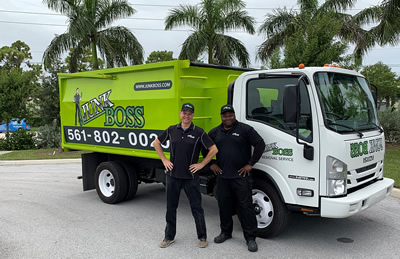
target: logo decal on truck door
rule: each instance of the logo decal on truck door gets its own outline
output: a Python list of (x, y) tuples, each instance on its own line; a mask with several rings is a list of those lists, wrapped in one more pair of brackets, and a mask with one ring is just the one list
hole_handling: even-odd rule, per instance
[[(285, 148), (279, 148), (276, 141), (273, 143), (267, 144), (263, 155), (262, 158), (270, 160), (287, 161), (293, 162), (293, 157), (292, 159), (293, 153), (293, 149)], [(266, 155), (265, 153), (269, 153), (267, 152), (273, 152), (269, 155)]]

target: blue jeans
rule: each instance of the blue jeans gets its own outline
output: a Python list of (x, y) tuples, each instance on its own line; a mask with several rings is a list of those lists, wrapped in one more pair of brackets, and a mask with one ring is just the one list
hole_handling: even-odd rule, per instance
[(181, 189), (184, 189), (190, 203), (191, 210), (195, 221), (198, 239), (207, 239), (206, 226), (204, 216), (204, 211), (201, 205), (202, 199), (200, 191), (199, 179), (180, 179), (172, 177), (167, 175), (166, 189), (167, 199), (166, 225), (165, 232), (165, 239), (170, 240), (174, 240), (176, 233), (176, 219), (177, 211)]

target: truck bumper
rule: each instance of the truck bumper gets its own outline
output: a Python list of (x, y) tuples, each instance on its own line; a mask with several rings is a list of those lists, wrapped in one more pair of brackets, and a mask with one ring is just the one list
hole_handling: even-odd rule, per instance
[(386, 197), (390, 195), (391, 191), (393, 190), (394, 180), (388, 178), (384, 178), (384, 179), (373, 184), (341, 198), (329, 198), (325, 197), (321, 198), (321, 217), (336, 218), (343, 218), (351, 216), (373, 205), (382, 200)]

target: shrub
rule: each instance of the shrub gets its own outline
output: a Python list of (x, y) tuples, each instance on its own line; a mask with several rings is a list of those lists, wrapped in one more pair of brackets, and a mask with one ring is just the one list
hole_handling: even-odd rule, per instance
[(380, 122), (385, 132), (385, 137), (386, 141), (396, 143), (400, 143), (400, 112), (398, 111), (390, 111), (390, 109), (386, 109), (385, 111), (380, 111), (378, 114)]
[(58, 148), (60, 147), (61, 139), (60, 128), (55, 124), (57, 123), (52, 123), (54, 124), (51, 124), (39, 127), (39, 128), (37, 132), (36, 142), (38, 147), (41, 148)]
[(35, 141), (35, 134), (31, 132), (24, 129), (20, 129), (16, 131), (11, 133), (6, 134), (5, 138), (4, 139), (0, 139), (0, 150), (23, 150), (34, 149), (36, 148)]

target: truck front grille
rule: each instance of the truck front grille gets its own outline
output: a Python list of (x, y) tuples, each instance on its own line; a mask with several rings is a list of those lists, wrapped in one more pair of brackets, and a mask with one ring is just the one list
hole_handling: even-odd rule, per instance
[(353, 191), (351, 190), (353, 189), (357, 189), (359, 186), (367, 184), (368, 186), (368, 183), (375, 180), (379, 172), (383, 170), (383, 161), (379, 161), (378, 163), (374, 163), (363, 167), (348, 171), (347, 174), (347, 187), (348, 193)]
[(377, 164), (378, 163), (376, 163), (360, 168), (356, 169), (355, 171), (359, 174), (364, 172), (375, 168)]

